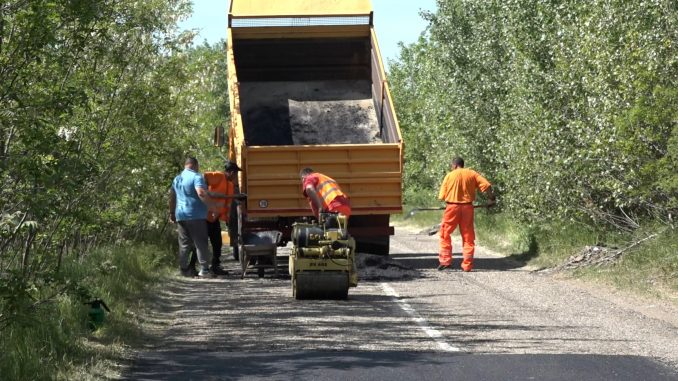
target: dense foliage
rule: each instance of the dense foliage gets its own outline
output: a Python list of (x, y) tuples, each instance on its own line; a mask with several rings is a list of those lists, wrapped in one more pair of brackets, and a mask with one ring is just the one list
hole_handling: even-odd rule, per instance
[(416, 43), (402, 48), (399, 61), (392, 63), (390, 72), (399, 116), (407, 144), (405, 181), (409, 200), (418, 203), (417, 194), (433, 195), (452, 157), (458, 154), (466, 158), (468, 166), (478, 169), (496, 184), (506, 210), (531, 222), (547, 220), (604, 222), (616, 227), (634, 229), (641, 218), (647, 217), (669, 222), (678, 209), (678, 2), (667, 0), (633, 2), (606, 0), (439, 0), (437, 12), (423, 15), (430, 21), (429, 31)]
[(177, 32), (177, 22), (190, 13), (190, 4), (187, 0), (107, 1), (54, 0), (9, 0), (0, 3), (0, 331), (21, 329), (21, 325), (40, 324), (31, 318), (36, 309), (64, 295), (89, 296), (87, 285), (63, 275), (63, 269), (81, 261), (96, 248), (152, 240), (167, 232), (166, 195), (171, 180), (181, 169), (185, 155), (191, 154), (212, 163), (220, 163), (220, 150), (211, 147), (211, 129), (228, 119), (225, 83), (224, 45), (192, 47), (193, 32)]

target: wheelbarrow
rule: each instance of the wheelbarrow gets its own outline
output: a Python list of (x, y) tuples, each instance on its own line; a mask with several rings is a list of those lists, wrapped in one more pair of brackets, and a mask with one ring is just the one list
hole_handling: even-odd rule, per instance
[(263, 277), (267, 268), (272, 268), (276, 277), (278, 276), (277, 255), (277, 246), (282, 236), (282, 232), (273, 230), (274, 231), (264, 231), (248, 232), (243, 235), (242, 239), (242, 243), (239, 248), (239, 258), (242, 269), (241, 279), (244, 279), (248, 270), (257, 268), (259, 278)]

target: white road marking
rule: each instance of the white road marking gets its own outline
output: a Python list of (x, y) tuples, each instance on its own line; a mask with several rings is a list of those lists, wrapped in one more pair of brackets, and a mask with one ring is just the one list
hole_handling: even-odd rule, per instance
[(460, 348), (451, 346), (442, 339), (442, 334), (437, 330), (429, 325), (425, 319), (412, 307), (407, 302), (403, 301), (392, 287), (386, 283), (381, 283), (381, 287), (387, 295), (393, 297), (404, 311), (408, 314), (423, 331), (436, 342), (441, 350), (448, 352), (458, 352), (462, 350)]

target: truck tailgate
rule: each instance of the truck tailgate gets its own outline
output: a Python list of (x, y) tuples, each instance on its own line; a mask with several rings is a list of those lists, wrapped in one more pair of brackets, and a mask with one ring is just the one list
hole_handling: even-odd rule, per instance
[(255, 146), (245, 147), (242, 153), (246, 189), (241, 189), (248, 194), (247, 207), (249, 218), (283, 216), (298, 216), (311, 214), (307, 200), (302, 195), (299, 171), (307, 166), (335, 179), (350, 198), (354, 215), (402, 213), (402, 144), (396, 142), (390, 144), (354, 144), (298, 146)]

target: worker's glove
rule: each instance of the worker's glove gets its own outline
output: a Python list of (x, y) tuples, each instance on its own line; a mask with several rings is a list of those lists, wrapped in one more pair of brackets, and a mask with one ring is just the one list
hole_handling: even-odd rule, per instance
[(247, 198), (247, 194), (245, 193), (242, 193), (235, 195), (235, 198), (238, 199), (245, 199)]

